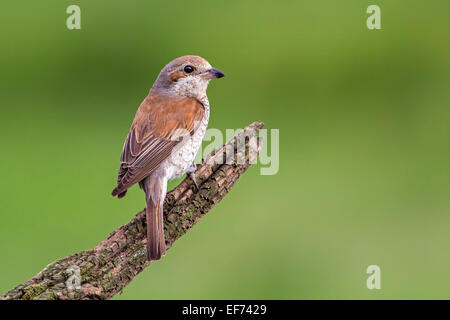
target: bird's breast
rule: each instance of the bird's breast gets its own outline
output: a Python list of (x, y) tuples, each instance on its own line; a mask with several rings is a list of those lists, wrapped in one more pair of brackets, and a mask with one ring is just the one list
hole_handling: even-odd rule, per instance
[(205, 108), (205, 113), (200, 124), (185, 144), (175, 152), (168, 159), (163, 162), (157, 170), (159, 174), (166, 176), (170, 180), (178, 178), (182, 176), (192, 164), (200, 147), (208, 125), (210, 109), (209, 106), (209, 102), (206, 96), (200, 100)]

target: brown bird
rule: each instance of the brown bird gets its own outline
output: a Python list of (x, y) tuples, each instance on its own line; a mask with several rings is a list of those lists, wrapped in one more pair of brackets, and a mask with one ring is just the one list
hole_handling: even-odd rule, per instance
[(166, 251), (163, 224), (163, 204), (166, 194), (168, 181), (180, 177), (185, 173), (189, 174), (196, 184), (193, 174), (196, 168), (193, 161), (203, 139), (209, 120), (210, 107), (206, 92), (210, 80), (225, 76), (220, 70), (214, 68), (204, 59), (198, 56), (183, 56), (174, 60), (163, 68), (147, 96), (138, 109), (130, 130), (124, 144), (120, 160), (121, 164), (119, 169), (117, 186), (112, 192), (112, 196), (124, 197), (128, 189), (138, 182), (146, 194), (147, 242), (148, 261), (159, 260)]

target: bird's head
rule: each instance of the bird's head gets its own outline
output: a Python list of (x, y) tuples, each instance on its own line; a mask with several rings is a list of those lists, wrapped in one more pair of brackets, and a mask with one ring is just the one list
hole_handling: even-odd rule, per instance
[(153, 90), (163, 90), (172, 95), (184, 96), (199, 99), (206, 95), (206, 90), (210, 80), (223, 77), (224, 73), (219, 70), (212, 67), (209, 62), (201, 57), (189, 55), (180, 57), (172, 61), (163, 68), (153, 86)]

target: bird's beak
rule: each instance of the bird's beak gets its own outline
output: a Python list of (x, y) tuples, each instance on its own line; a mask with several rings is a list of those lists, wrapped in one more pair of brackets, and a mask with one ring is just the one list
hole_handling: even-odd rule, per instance
[(202, 78), (206, 79), (207, 80), (215, 79), (217, 78), (221, 78), (225, 76), (225, 74), (221, 71), (217, 69), (213, 68), (210, 69), (206, 71), (201, 74)]

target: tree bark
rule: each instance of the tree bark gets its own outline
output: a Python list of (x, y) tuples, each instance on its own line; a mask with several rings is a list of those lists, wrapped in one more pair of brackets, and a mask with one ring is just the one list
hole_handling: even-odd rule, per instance
[[(148, 266), (146, 247), (146, 224), (145, 209), (136, 215), (131, 221), (112, 232), (107, 238), (91, 250), (83, 251), (51, 263), (34, 277), (1, 296), (0, 300), (23, 299), (109, 299), (118, 293), (139, 273)], [(217, 203), (225, 196), (246, 169), (255, 162), (262, 145), (262, 140), (258, 136), (258, 132), (263, 126), (263, 122), (255, 122), (239, 132), (227, 143), (209, 155), (198, 165), (195, 176), (200, 188), (197, 189), (190, 178), (184, 179), (182, 183), (167, 195), (164, 205), (164, 227), (167, 250), (171, 247), (175, 240), (183, 235)]]

